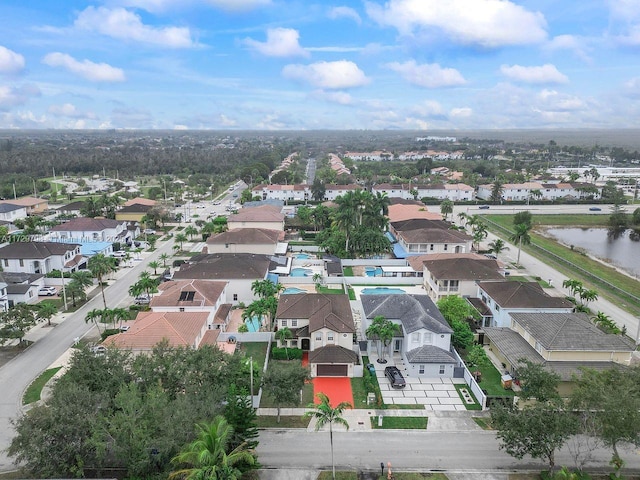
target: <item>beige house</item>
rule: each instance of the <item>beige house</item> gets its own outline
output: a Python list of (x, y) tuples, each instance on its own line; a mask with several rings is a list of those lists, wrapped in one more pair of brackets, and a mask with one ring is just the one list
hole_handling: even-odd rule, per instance
[(285, 217), (280, 208), (270, 205), (264, 205), (260, 206), (242, 208), (236, 213), (229, 216), (227, 223), (229, 230), (244, 228), (254, 228), (276, 230), (284, 231), (284, 221)]
[(211, 235), (207, 240), (207, 249), (209, 253), (247, 253), (271, 255), (286, 253), (287, 248), (287, 244), (283, 242), (284, 238), (284, 231), (259, 228), (237, 228), (217, 234)]
[(39, 214), (47, 210), (48, 210), (48, 200), (40, 198), (30, 197), (24, 197), (16, 199), (8, 200), (0, 200), (0, 204), (4, 203), (7, 204), (15, 205), (26, 208), (27, 215)]
[(470, 253), (472, 248), (472, 238), (464, 232), (450, 229), (450, 225), (446, 222), (441, 220), (414, 219), (390, 223), (389, 232), (397, 242), (393, 246), (394, 255), (398, 258), (405, 258), (411, 255), (446, 253)]
[(354, 366), (358, 361), (358, 354), (353, 350), (355, 327), (348, 295), (302, 294), (286, 294), (280, 296), (276, 316), (277, 329), (290, 328), (294, 338), (286, 340), (287, 345), (291, 347), (297, 347), (309, 352), (309, 363), (312, 376), (331, 376), (354, 377)]

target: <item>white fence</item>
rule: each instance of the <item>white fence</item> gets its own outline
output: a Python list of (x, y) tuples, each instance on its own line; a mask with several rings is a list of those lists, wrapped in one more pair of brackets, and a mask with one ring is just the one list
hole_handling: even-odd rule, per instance
[(471, 373), (457, 352), (458, 351), (452, 350), (456, 358), (464, 367), (464, 379), (468, 386), (469, 386), (475, 397), (481, 406), (483, 411), (486, 409), (486, 402), (487, 398), (483, 391), (473, 377)]

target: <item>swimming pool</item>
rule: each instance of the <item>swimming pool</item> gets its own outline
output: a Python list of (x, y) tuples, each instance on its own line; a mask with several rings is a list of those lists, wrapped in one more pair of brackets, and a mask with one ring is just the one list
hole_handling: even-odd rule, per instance
[(398, 288), (380, 287), (376, 287), (374, 288), (364, 288), (361, 293), (361, 294), (365, 295), (370, 294), (402, 294), (407, 293), (402, 289)]
[(299, 277), (310, 276), (313, 274), (313, 270), (302, 268), (293, 268), (290, 273), (290, 276), (295, 277)]
[(307, 293), (306, 290), (301, 289), (296, 287), (288, 287), (290, 288), (286, 288), (282, 293), (283, 294), (294, 294)]
[(382, 276), (383, 271), (381, 267), (365, 267), (365, 275), (370, 277), (377, 276)]
[(247, 327), (249, 332), (255, 332), (259, 331), (261, 323), (259, 317), (255, 316), (250, 318), (245, 319), (245, 322), (244, 322)]
[(308, 254), (304, 253), (299, 253), (294, 256), (298, 259), (309, 259), (312, 257)]

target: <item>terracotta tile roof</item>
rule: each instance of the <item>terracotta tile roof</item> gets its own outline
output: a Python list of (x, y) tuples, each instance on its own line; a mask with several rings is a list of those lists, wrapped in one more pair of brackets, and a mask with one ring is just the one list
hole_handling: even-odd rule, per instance
[(209, 280), (172, 280), (167, 282), (161, 283), (158, 287), (160, 294), (153, 297), (150, 303), (150, 308), (159, 307), (210, 307), (215, 306), (227, 284), (226, 282), (213, 281)]
[(407, 262), (415, 271), (422, 272), (424, 266), (423, 262), (426, 260), (454, 259), (458, 258), (477, 259), (481, 260), (488, 258), (483, 255), (475, 253), (436, 253), (432, 254), (416, 255), (406, 258)]
[(153, 206), (157, 204), (157, 202), (153, 200), (140, 197), (136, 197), (125, 202), (124, 205), (125, 207), (137, 204), (151, 206)]
[(123, 224), (123, 221), (113, 220), (115, 219), (99, 218), (78, 217), (70, 220), (62, 224), (52, 227), (50, 231), (101, 231), (107, 229), (112, 229)]
[(218, 309), (215, 314), (214, 319), (214, 323), (216, 324), (220, 324), (225, 323), (232, 309), (232, 304), (222, 304)]
[(76, 244), (56, 242), (14, 242), (0, 248), (0, 258), (13, 259), (44, 259), (53, 255), (63, 255), (70, 251), (74, 250), (81, 245)]
[(572, 309), (574, 305), (570, 302), (560, 297), (554, 297), (547, 294), (537, 282), (496, 281), (478, 282), (479, 287), (483, 290), (503, 308), (561, 308)]
[(397, 203), (396, 204), (390, 205), (388, 215), (390, 222), (396, 222), (414, 219), (442, 220), (442, 214), (429, 212), (426, 206), (422, 205), (408, 205)]
[(208, 244), (222, 245), (223, 244), (276, 244), (280, 241), (284, 240), (284, 231), (278, 230), (255, 228), (235, 228), (224, 232), (213, 235), (206, 240)]
[(0, 203), (7, 203), (20, 206), (27, 207), (32, 207), (38, 205), (49, 202), (45, 199), (43, 199), (32, 197), (25, 197), (21, 198), (6, 200), (0, 200)]
[(168, 340), (170, 346), (175, 347), (183, 346), (194, 347), (197, 338), (206, 324), (208, 312), (150, 312), (140, 312), (128, 331), (108, 337), (103, 343), (108, 346), (114, 346), (119, 348), (137, 350), (149, 350), (164, 339)]
[(279, 208), (269, 205), (264, 205), (256, 207), (243, 208), (236, 213), (229, 216), (228, 218), (228, 222), (284, 222), (284, 214), (282, 214)]
[(280, 296), (275, 319), (308, 319), (310, 333), (323, 328), (327, 328), (337, 333), (353, 333), (355, 328), (350, 303), (347, 295), (339, 294), (334, 295), (316, 294), (291, 294)]
[(405, 243), (410, 244), (443, 243), (454, 244), (472, 242), (472, 237), (460, 231), (454, 230), (445, 230), (438, 228), (427, 228), (423, 229), (419, 229), (406, 231), (401, 231), (397, 232), (397, 236), (403, 239)]

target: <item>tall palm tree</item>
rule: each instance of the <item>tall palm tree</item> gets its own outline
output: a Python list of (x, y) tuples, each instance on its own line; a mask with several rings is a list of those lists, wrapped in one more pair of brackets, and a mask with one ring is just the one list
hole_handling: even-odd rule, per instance
[(371, 324), (365, 332), (367, 336), (374, 337), (379, 341), (381, 348), (380, 356), (377, 363), (386, 363), (385, 356), (386, 351), (394, 336), (400, 334), (400, 326), (392, 321), (385, 318), (384, 316), (378, 315), (373, 320)]
[(154, 275), (157, 275), (157, 268), (159, 268), (160, 264), (159, 262), (154, 260), (155, 261), (150, 261), (148, 264), (148, 266), (154, 270)]
[(88, 287), (93, 285), (93, 276), (91, 272), (87, 270), (79, 270), (71, 274), (70, 278), (77, 281), (84, 287)]
[(49, 326), (51, 326), (51, 319), (58, 311), (57, 305), (50, 301), (44, 301), (36, 305), (36, 311), (38, 319), (42, 319), (47, 320)]
[(350, 425), (343, 417), (344, 410), (348, 408), (352, 408), (351, 404), (347, 402), (342, 402), (335, 407), (331, 407), (330, 401), (326, 394), (320, 392), (315, 395), (320, 401), (318, 405), (311, 403), (306, 407), (310, 410), (305, 413), (305, 416), (315, 418), (316, 420), (315, 430), (317, 431), (325, 425), (329, 425), (332, 471), (332, 478), (335, 480), (335, 468), (333, 442), (333, 432), (332, 428), (334, 423), (345, 426), (348, 431)]
[(489, 243), (488, 247), (489, 245), (490, 252), (495, 254), (497, 259), (501, 252), (509, 250), (509, 248), (503, 240), (498, 238)]
[(163, 263), (163, 268), (166, 268), (167, 265), (166, 262), (169, 258), (169, 255), (166, 253), (162, 253), (159, 257), (159, 258)]
[(287, 339), (292, 338), (293, 335), (291, 331), (288, 327), (281, 327), (275, 334), (275, 336), (279, 343), (284, 346), (287, 359), (288, 359)]
[(116, 308), (108, 310), (107, 315), (113, 326), (114, 329), (118, 322), (120, 327), (123, 320), (129, 320), (129, 310), (122, 308)]
[(85, 320), (85, 324), (92, 321), (100, 334), (100, 328), (98, 324), (98, 319), (102, 323), (106, 313), (107, 309), (93, 309), (86, 313)]
[(104, 307), (106, 310), (107, 306), (104, 291), (104, 285), (103, 280), (105, 276), (117, 270), (116, 263), (116, 259), (112, 257), (108, 257), (102, 254), (98, 254), (90, 257), (88, 264), (88, 269), (97, 280), (100, 286)]
[(188, 239), (194, 238), (192, 237), (198, 234), (198, 229), (192, 225), (188, 225), (184, 230), (184, 234), (190, 238)]
[(239, 480), (243, 472), (236, 466), (242, 464), (254, 468), (256, 461), (252, 450), (248, 449), (246, 442), (227, 453), (228, 445), (232, 437), (233, 429), (227, 422), (223, 416), (218, 416), (209, 424), (204, 423), (196, 425), (198, 438), (187, 446), (171, 460), (173, 464), (184, 467), (172, 472), (169, 476), (170, 480), (178, 479), (189, 480)]
[(87, 296), (85, 290), (84, 286), (78, 280), (72, 279), (65, 287), (66, 291), (66, 295), (71, 297), (72, 301), (72, 306), (76, 308), (76, 300), (83, 301), (85, 300)]
[(531, 230), (531, 225), (523, 224), (518, 224), (514, 226), (514, 233), (510, 237), (510, 241), (518, 245), (518, 250), (517, 259), (516, 263), (519, 264), (521, 249), (522, 244), (527, 245), (531, 243), (531, 238), (529, 234), (530, 228)]
[(182, 233), (180, 233), (175, 235), (174, 239), (179, 245), (180, 250), (183, 250), (183, 244), (188, 241), (188, 239), (186, 235)]
[(453, 214), (454, 204), (450, 199), (446, 199), (441, 202), (440, 207), (441, 214), (444, 216), (445, 222), (448, 218), (449, 214)]

